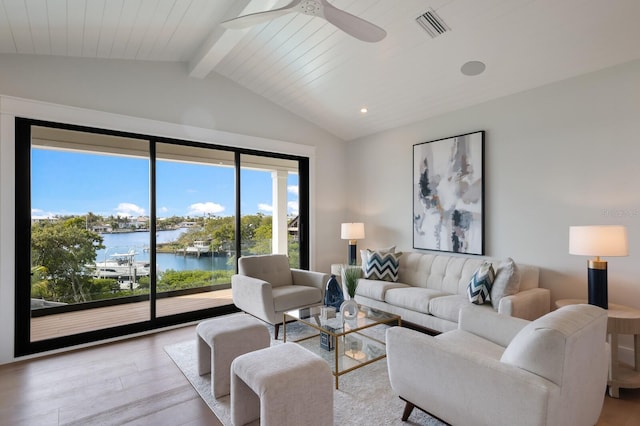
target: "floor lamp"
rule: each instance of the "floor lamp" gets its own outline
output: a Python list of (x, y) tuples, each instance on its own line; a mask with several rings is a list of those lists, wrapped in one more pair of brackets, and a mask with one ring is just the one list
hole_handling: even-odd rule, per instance
[(362, 223), (341, 223), (341, 238), (349, 240), (348, 261), (348, 265), (356, 265), (357, 263), (356, 244), (358, 239), (365, 239), (364, 224)]
[(628, 244), (626, 228), (622, 226), (571, 226), (569, 237), (569, 253), (575, 255), (595, 256), (595, 259), (588, 260), (588, 303), (608, 310), (608, 297), (607, 262), (600, 259), (600, 256), (628, 256)]

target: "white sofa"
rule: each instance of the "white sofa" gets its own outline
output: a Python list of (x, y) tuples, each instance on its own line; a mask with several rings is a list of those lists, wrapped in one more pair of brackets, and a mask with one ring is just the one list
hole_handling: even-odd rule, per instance
[(456, 329), (460, 309), (471, 304), (467, 292), (467, 286), (472, 276), (486, 259), (492, 263), (496, 272), (496, 283), (514, 280), (518, 282), (514, 294), (506, 295), (481, 306), (485, 309), (493, 309), (500, 313), (528, 320), (536, 319), (550, 311), (550, 291), (539, 287), (539, 271), (537, 267), (521, 264), (515, 264), (515, 273), (510, 275), (509, 268), (505, 267), (511, 259), (502, 260), (477, 257), (465, 257), (452, 255), (411, 252), (405, 252), (399, 258), (398, 281), (394, 282), (363, 278), (359, 279), (355, 298), (358, 303), (401, 316), (403, 321), (437, 332), (443, 332)]
[(608, 349), (606, 341), (607, 315), (606, 310), (590, 305), (568, 305), (531, 322), (507, 316), (473, 306), (461, 309), (458, 329), (435, 336), (400, 327), (392, 327), (386, 331), (387, 359), (390, 382), (394, 392), (407, 403), (402, 417), (405, 421), (416, 406), (452, 425), (587, 426), (596, 424), (602, 408), (607, 385)]

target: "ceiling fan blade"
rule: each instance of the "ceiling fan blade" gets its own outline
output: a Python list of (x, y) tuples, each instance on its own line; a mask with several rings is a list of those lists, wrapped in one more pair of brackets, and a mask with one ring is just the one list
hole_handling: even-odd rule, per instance
[(260, 12), (252, 13), (234, 18), (221, 22), (222, 26), (229, 29), (242, 29), (263, 23), (289, 13), (295, 12), (293, 9), (303, 0), (293, 0), (287, 5), (281, 8)]
[(326, 20), (343, 31), (354, 37), (366, 42), (376, 42), (380, 41), (386, 37), (386, 31), (370, 22), (335, 7), (325, 0), (321, 0), (323, 7), (323, 15)]

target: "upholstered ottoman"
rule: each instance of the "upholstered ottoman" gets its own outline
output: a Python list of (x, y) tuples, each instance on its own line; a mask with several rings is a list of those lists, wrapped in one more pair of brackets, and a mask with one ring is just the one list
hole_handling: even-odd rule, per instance
[(297, 344), (290, 342), (238, 356), (231, 364), (231, 418), (234, 425), (244, 425), (260, 418), (260, 426), (304, 425), (327, 426), (333, 425), (333, 376), (327, 362), (318, 356)]
[(230, 371), (231, 363), (236, 357), (258, 349), (269, 347), (270, 343), (270, 333), (264, 323), (247, 314), (241, 314), (232, 316), (207, 320), (199, 323), (196, 328), (197, 342), (198, 374), (202, 375), (211, 372), (212, 393), (215, 399), (230, 393)]

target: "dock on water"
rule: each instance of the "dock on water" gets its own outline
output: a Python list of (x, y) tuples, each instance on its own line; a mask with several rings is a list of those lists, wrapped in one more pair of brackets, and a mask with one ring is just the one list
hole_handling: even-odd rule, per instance
[(192, 255), (198, 258), (202, 256), (211, 256), (211, 250), (208, 242), (204, 241), (194, 241), (194, 244), (185, 248), (177, 249), (173, 252), (176, 254), (180, 254), (184, 256)]

